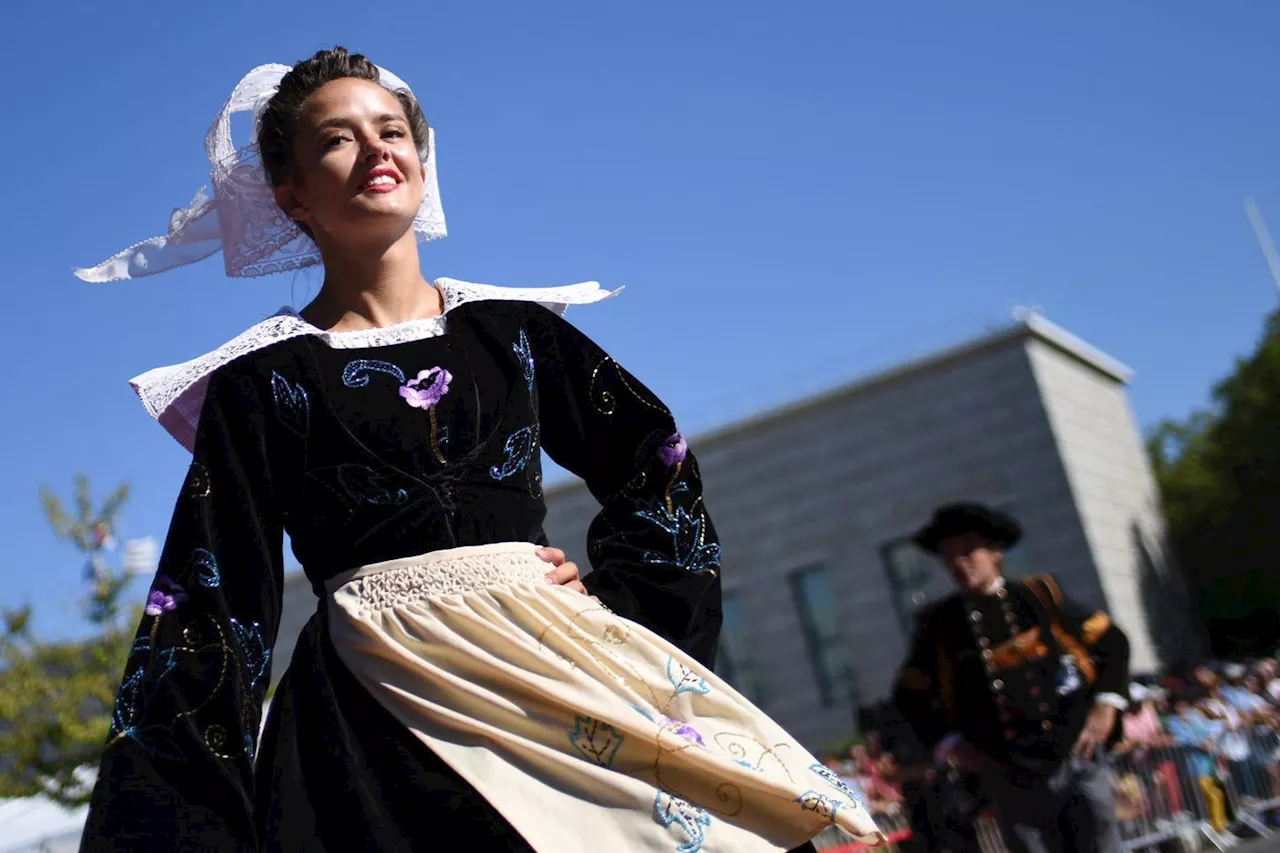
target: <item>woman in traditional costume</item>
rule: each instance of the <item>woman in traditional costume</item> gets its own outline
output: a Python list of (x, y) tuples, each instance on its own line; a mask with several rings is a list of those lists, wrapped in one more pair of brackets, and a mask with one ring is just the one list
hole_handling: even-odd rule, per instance
[[(230, 276), (254, 276), (324, 263), (325, 283), (301, 313), (286, 309), (195, 361), (149, 372), (133, 381), (145, 406), (193, 455), (119, 694), (84, 837), (84, 850), (471, 851), (741, 853), (793, 850), (832, 823), (868, 842), (882, 838), (854, 791), (711, 670), (720, 623), (719, 544), (703, 503), (697, 464), (664, 404), (560, 315), (566, 306), (611, 296), (595, 284), (522, 291), (421, 276), (417, 243), (445, 236), (432, 135), (408, 86), (362, 57), (336, 48), (296, 65), (255, 68), (238, 85), (207, 137), (215, 193), (174, 214), (168, 235), (132, 247), (79, 276), (97, 282), (151, 274), (222, 251)], [(541, 452), (587, 481), (601, 508), (589, 529), (589, 595), (545, 580)], [(284, 533), (320, 600), (259, 727), (280, 613)], [(231, 116), (253, 113), (253, 143), (237, 150), (231, 142)]]

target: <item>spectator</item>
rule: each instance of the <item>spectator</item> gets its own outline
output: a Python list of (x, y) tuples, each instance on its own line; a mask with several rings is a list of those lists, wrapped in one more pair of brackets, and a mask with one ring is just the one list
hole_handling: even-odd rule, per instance
[[(1214, 752), (1227, 762), (1233, 780), (1243, 797), (1262, 799), (1262, 782), (1265, 772), (1261, 759), (1250, 743), (1248, 733), (1254, 715), (1263, 701), (1260, 697), (1252, 696), (1240, 688), (1224, 684), (1222, 678), (1206, 666), (1197, 671), (1197, 682), (1207, 691), (1198, 704), (1200, 709), (1206, 716), (1223, 724), (1214, 744)], [(1243, 678), (1244, 668), (1238, 665), (1228, 665), (1223, 671), (1230, 677)]]

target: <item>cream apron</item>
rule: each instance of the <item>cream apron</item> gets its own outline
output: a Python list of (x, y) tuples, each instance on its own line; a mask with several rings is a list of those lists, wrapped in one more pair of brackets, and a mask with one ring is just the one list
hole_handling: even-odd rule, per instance
[(544, 581), (548, 566), (526, 542), (452, 549), (364, 567), (329, 580), (331, 640), (345, 664), (382, 705), (483, 795), (539, 853), (646, 851), (681, 853), (760, 853), (791, 850), (833, 823), (862, 841), (877, 842), (883, 838), (854, 792), (744, 697), (673, 645), (638, 624), (619, 618), (588, 596)]

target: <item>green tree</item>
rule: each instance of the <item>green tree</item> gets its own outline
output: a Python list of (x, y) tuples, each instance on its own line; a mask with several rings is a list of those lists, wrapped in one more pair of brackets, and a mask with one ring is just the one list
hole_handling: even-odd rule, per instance
[(36, 639), (30, 630), (31, 606), (3, 611), (4, 631), (0, 639), (0, 797), (22, 797), (42, 793), (66, 805), (85, 803), (90, 793), (76, 773), (80, 768), (96, 763), (108, 733), (114, 698), (133, 637), (133, 629), (141, 615), (140, 608), (122, 613), (121, 596), (130, 579), (125, 567), (113, 568), (108, 561), (116, 519), (128, 496), (127, 486), (120, 486), (95, 507), (89, 482), (83, 476), (77, 479), (71, 511), (50, 491), (42, 489), (41, 498), (47, 517), (57, 536), (77, 549), (86, 558), (85, 577), (89, 592), (83, 604), (85, 618), (93, 630), (83, 639), (50, 642)]
[(1180, 422), (1167, 421), (1156, 426), (1148, 436), (1148, 447), (1170, 527), (1171, 540), (1180, 563), (1194, 590), (1217, 653), (1225, 654), (1272, 651), (1280, 641), (1280, 314), (1278, 310), (1267, 319), (1262, 335), (1252, 353), (1237, 360), (1232, 371), (1213, 388), (1211, 407)]

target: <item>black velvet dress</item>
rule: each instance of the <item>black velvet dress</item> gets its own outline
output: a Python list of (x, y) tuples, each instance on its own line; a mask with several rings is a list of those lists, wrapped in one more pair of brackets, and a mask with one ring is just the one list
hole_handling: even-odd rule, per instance
[[(354, 680), (328, 640), (324, 604), (305, 627), (258, 738), (280, 612), (284, 534), (321, 599), (326, 578), (361, 565), (458, 546), (517, 541), (544, 542), (539, 450), (584, 479), (603, 507), (588, 531), (592, 571), (583, 581), (613, 612), (645, 625), (710, 667), (720, 626), (719, 545), (704, 507), (695, 459), (689, 454), (674, 485), (659, 450), (678, 431), (667, 408), (580, 332), (551, 311), (533, 303), (487, 301), (454, 308), (439, 335), (365, 348), (339, 347), (309, 334), (279, 341), (222, 366), (209, 379), (188, 472), (119, 694), (84, 837), (84, 850), (302, 851), (529, 850), (525, 843), (483, 798), (403, 727)], [(402, 391), (416, 379), (420, 391), (440, 394), (431, 409), (409, 407)]]

